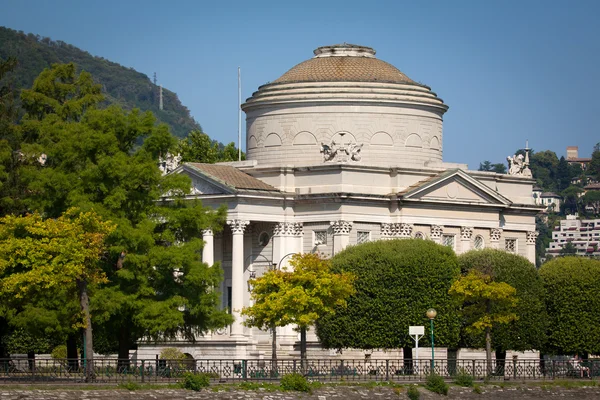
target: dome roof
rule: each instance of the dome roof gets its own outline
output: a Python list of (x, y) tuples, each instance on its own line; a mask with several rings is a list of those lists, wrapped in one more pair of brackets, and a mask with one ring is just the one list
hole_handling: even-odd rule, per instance
[(372, 48), (343, 43), (345, 44), (320, 47), (313, 51), (316, 56), (295, 66), (272, 83), (320, 82), (380, 82), (410, 84), (418, 84), (392, 65), (388, 63), (375, 58), (375, 52)]

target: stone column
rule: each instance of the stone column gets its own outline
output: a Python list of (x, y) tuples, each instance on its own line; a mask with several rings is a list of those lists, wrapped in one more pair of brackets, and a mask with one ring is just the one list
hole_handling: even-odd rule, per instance
[(535, 265), (536, 261), (536, 242), (537, 236), (540, 234), (536, 231), (528, 231), (526, 236), (527, 256), (528, 260)]
[(439, 225), (433, 225), (432, 224), (431, 229), (430, 239), (435, 242), (439, 244), (441, 244), (442, 236), (444, 228), (443, 226)]
[(292, 253), (302, 253), (302, 246), (303, 224), (295, 222), (281, 222), (276, 224), (273, 229), (273, 264), (279, 268), (287, 268), (289, 265), (289, 259)]
[(232, 308), (231, 312), (235, 320), (232, 325), (231, 332), (231, 337), (243, 337), (244, 328), (242, 324), (242, 318), (240, 314), (243, 307), (243, 302), (244, 294), (247, 289), (244, 288), (244, 232), (250, 221), (240, 220), (231, 220), (226, 222), (230, 227), (232, 231)]
[(204, 246), (202, 250), (202, 261), (210, 267), (214, 264), (215, 259), (214, 258), (214, 237), (212, 229), (204, 229), (202, 237), (204, 242)]
[(502, 233), (503, 230), (500, 228), (492, 228), (490, 231), (490, 237), (491, 247), (494, 249), (500, 249), (500, 240)]
[(333, 254), (336, 254), (344, 249), (348, 246), (349, 242), (349, 234), (352, 227), (352, 222), (340, 220), (336, 221), (333, 221), (330, 223), (333, 230)]
[(472, 227), (467, 227), (463, 226), (462, 228), (461, 226), (461, 245), (459, 250), (459, 254), (467, 252), (471, 249), (471, 239), (473, 234), (474, 228)]

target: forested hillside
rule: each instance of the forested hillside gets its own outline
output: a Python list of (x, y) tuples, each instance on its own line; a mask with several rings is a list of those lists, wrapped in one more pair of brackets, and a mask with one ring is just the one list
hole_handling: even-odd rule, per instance
[(200, 125), (192, 118), (188, 109), (183, 106), (175, 93), (163, 88), (163, 111), (159, 110), (159, 93), (158, 88), (146, 75), (100, 57), (96, 57), (87, 52), (60, 40), (54, 41), (49, 38), (30, 33), (28, 34), (0, 26), (0, 59), (5, 60), (11, 56), (16, 57), (18, 64), (10, 78), (18, 94), (21, 88), (30, 88), (34, 80), (44, 69), (49, 67), (54, 63), (75, 63), (80, 70), (84, 70), (91, 73), (95, 81), (102, 85), (102, 91), (107, 103), (120, 105), (124, 109), (138, 108), (143, 111), (152, 111), (159, 121), (169, 125), (173, 134), (180, 138), (186, 137), (191, 130), (201, 130)]

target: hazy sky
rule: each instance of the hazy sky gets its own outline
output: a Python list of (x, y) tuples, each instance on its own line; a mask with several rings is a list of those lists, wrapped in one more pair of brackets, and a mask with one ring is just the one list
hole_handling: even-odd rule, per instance
[(160, 84), (176, 93), (209, 135), (222, 142), (237, 141), (237, 67), (242, 67), (242, 98), (248, 98), (260, 85), (276, 79), (293, 66), (311, 57), (316, 47), (344, 42), (374, 47), (377, 57), (394, 65), (410, 77), (431, 87), (450, 107), (444, 118), (444, 161), (467, 163), (476, 170), (480, 161), (505, 162), (505, 157), (525, 145), (525, 139), (536, 150), (551, 149), (561, 156), (568, 145), (579, 145), (580, 156), (590, 157), (593, 145), (600, 142), (598, 123), (600, 88), (600, 1), (531, 1), (525, 0), (481, 1), (359, 1), (259, 1), (132, 1), (0, 0), (0, 25), (64, 41), (97, 55), (152, 76), (156, 71)]

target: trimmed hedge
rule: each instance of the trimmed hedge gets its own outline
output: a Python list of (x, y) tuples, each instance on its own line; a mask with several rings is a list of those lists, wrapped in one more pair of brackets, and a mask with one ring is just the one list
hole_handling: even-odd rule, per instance
[(564, 257), (554, 259), (542, 265), (540, 269), (540, 275), (547, 293), (546, 304), (549, 322), (548, 337), (548, 347), (550, 351), (561, 354), (588, 353), (600, 354), (600, 261), (579, 257)]
[[(456, 256), (452, 249), (427, 240), (410, 239), (371, 242), (347, 248), (332, 258), (332, 270), (336, 272), (345, 271), (354, 273), (357, 278), (355, 282), (356, 293), (348, 298), (347, 307), (336, 309), (335, 315), (325, 316), (317, 321), (316, 332), (323, 345), (329, 348), (390, 348), (413, 347), (414, 343), (408, 334), (408, 326), (413, 325), (425, 325), (428, 332), (430, 323), (425, 314), (426, 310), (432, 307), (439, 311), (435, 323), (435, 344), (441, 346), (456, 346), (459, 338), (460, 322), (455, 303), (448, 294), (449, 287), (458, 277), (460, 272)], [(420, 342), (421, 346), (428, 346), (430, 334), (426, 334)]]
[[(518, 303), (515, 310), (519, 319), (508, 324), (501, 324), (494, 326), (492, 332), (493, 348), (500, 351), (513, 350), (521, 351), (533, 349), (541, 349), (545, 345), (546, 331), (548, 322), (544, 302), (545, 292), (542, 281), (535, 266), (524, 257), (500, 250), (490, 249), (473, 250), (459, 256), (458, 258), (461, 270), (465, 274), (472, 268), (491, 276), (495, 282), (505, 282), (517, 290)], [(462, 345), (477, 347), (483, 347), (485, 342), (483, 334), (476, 337), (472, 335), (463, 334)]]

